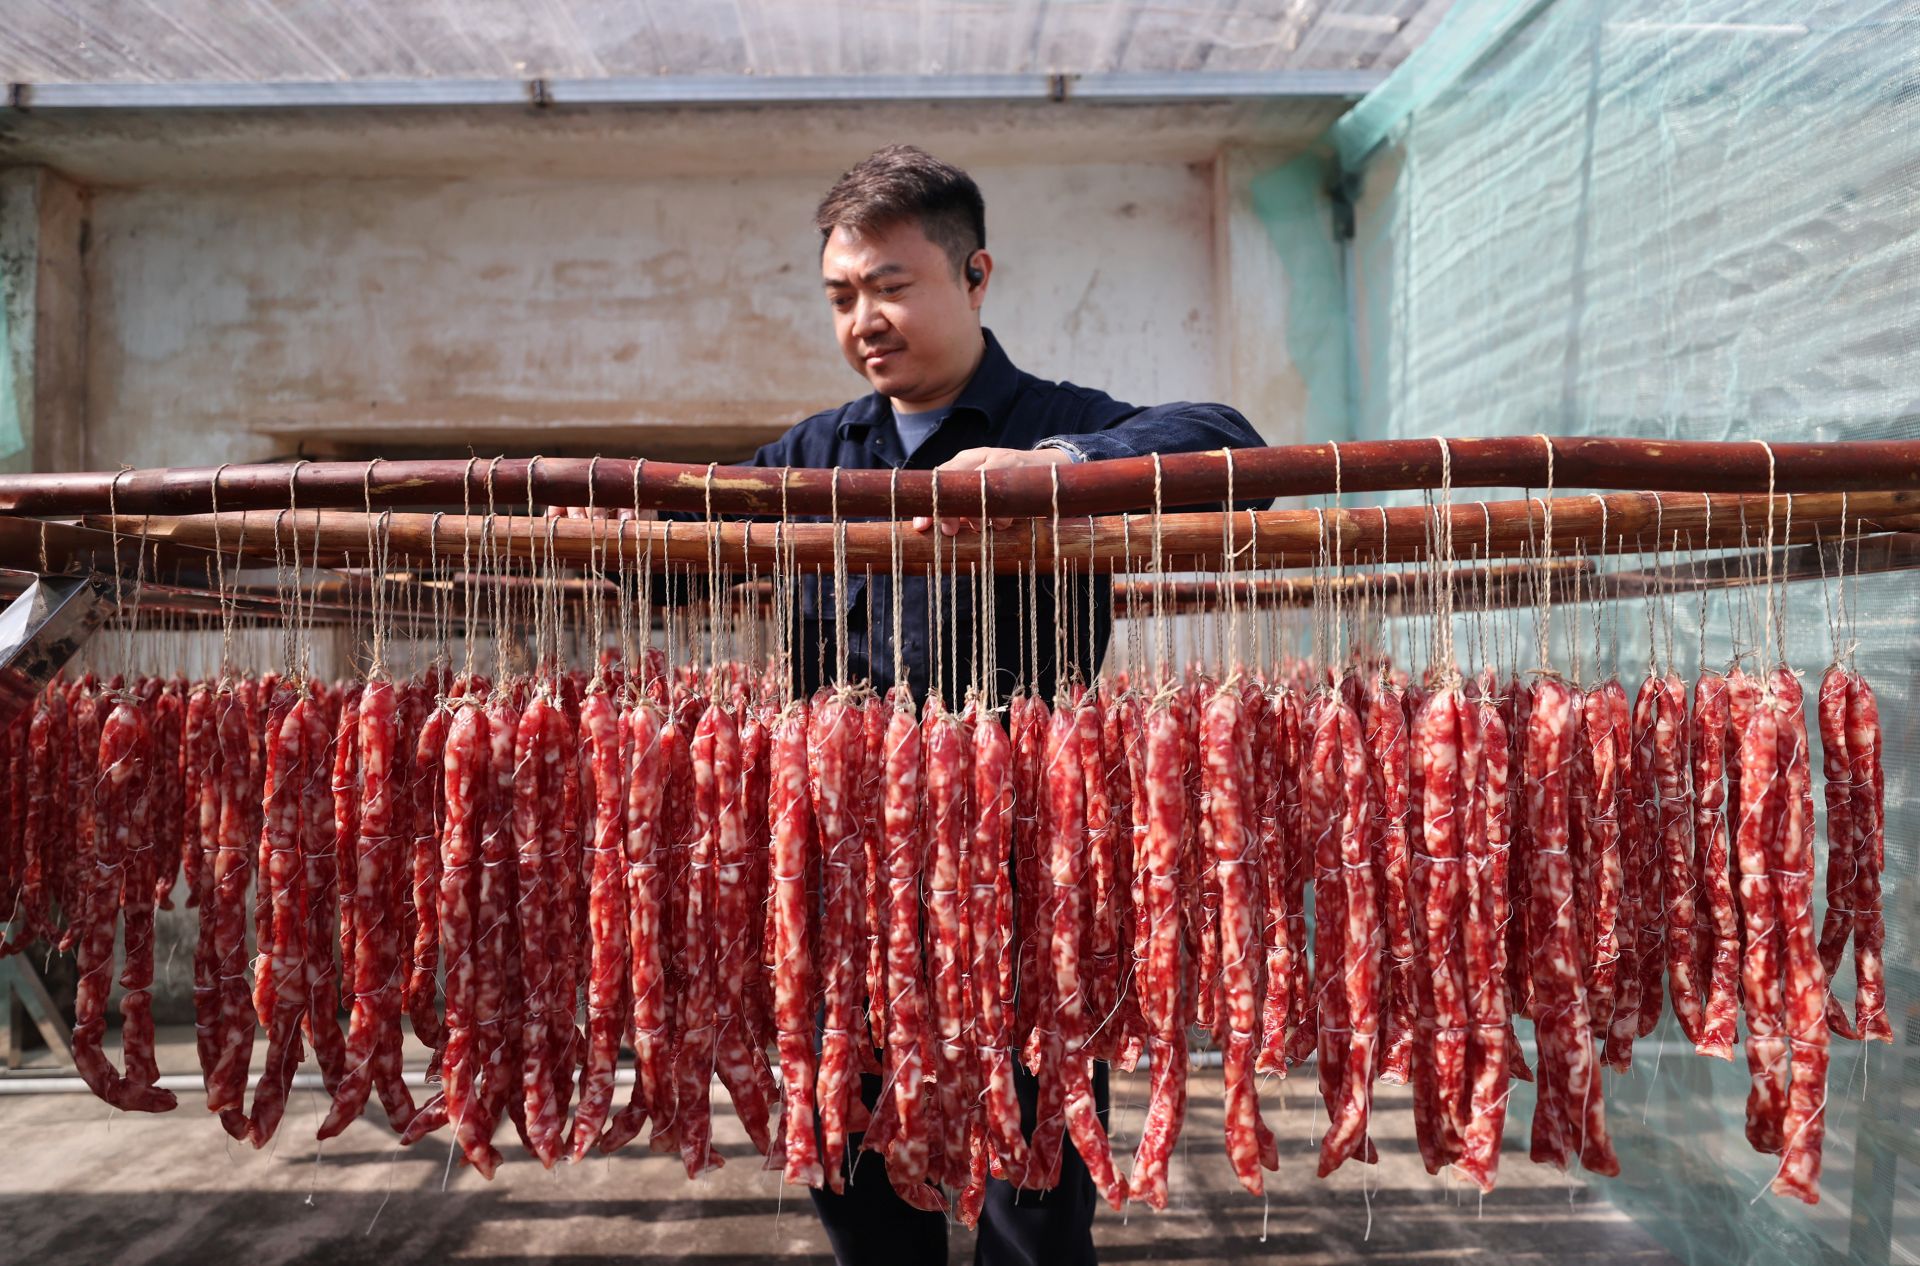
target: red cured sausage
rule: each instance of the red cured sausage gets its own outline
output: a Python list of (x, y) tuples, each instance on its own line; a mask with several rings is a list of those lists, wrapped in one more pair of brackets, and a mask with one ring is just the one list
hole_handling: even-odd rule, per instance
[(1381, 972), (1383, 939), (1368, 831), (1374, 818), (1367, 748), (1360, 719), (1352, 706), (1343, 699), (1335, 707), (1338, 718), (1343, 802), (1339, 850), (1344, 922), (1340, 978), (1344, 991), (1348, 1049), (1343, 1066), (1345, 1084), (1338, 1097), (1338, 1109), (1322, 1142), (1318, 1173), (1324, 1176), (1355, 1155), (1371, 1163), (1374, 1158), (1368, 1132), (1371, 1123), (1372, 1087), (1379, 1061), (1382, 981)]
[(1621, 854), (1622, 806), (1626, 804), (1630, 735), (1629, 705), (1622, 685), (1611, 677), (1584, 695), (1581, 705), (1589, 772), (1584, 809), (1584, 836), (1590, 865), (1581, 896), (1591, 913), (1586, 944), (1588, 1007), (1596, 1035), (1603, 1043), (1609, 1033), (1615, 1009), (1620, 961), (1619, 932), (1621, 907), (1625, 902), (1624, 862)]
[(1415, 1011), (1413, 936), (1409, 895), (1410, 849), (1407, 831), (1411, 749), (1402, 694), (1389, 682), (1382, 681), (1366, 694), (1365, 739), (1373, 773), (1372, 793), (1380, 860), (1377, 877), (1385, 921), (1386, 994), (1387, 998), (1385, 1049), (1381, 1061), (1381, 1079), (1403, 1085), (1409, 1078)]
[(1856, 876), (1853, 901), (1856, 909), (1855, 965), (1858, 988), (1855, 1020), (1863, 1040), (1892, 1042), (1892, 1031), (1887, 1019), (1883, 955), (1885, 932), (1880, 879), (1884, 869), (1885, 795), (1881, 729), (1875, 694), (1864, 678), (1856, 675), (1850, 680), (1847, 709), (1847, 737), (1852, 786), (1851, 811), (1855, 836)]
[[(1852, 805), (1853, 791), (1846, 727), (1850, 675), (1837, 665), (1830, 667), (1822, 678), (1817, 695), (1817, 716), (1822, 750), (1828, 849), (1826, 904), (1818, 945), (1823, 970), (1830, 980), (1836, 973), (1858, 917), (1853, 900), (1858, 881), (1857, 835)], [(1830, 994), (1826, 1010), (1831, 1033), (1857, 1041), (1860, 1032), (1840, 1001), (1837, 991)]]
[(1696, 1048), (1698, 1054), (1731, 1060), (1734, 1043), (1741, 955), (1739, 916), (1734, 902), (1725, 769), (1726, 733), (1729, 726), (1727, 680), (1718, 674), (1703, 673), (1695, 685), (1691, 750), (1694, 802), (1695, 866), (1708, 911), (1702, 938), (1708, 985)]
[[(1527, 822), (1524, 753), (1529, 728), (1532, 694), (1530, 684), (1514, 678), (1508, 682), (1506, 717), (1509, 735), (1510, 792), (1508, 810), (1511, 839), (1508, 873), (1509, 920), (1507, 925), (1508, 1005), (1511, 1016), (1524, 1018), (1531, 1016), (1531, 965), (1529, 916), (1532, 867), (1531, 833)], [(1629, 870), (1634, 864), (1630, 856), (1627, 863)]]
[(444, 1040), (437, 1005), (440, 940), (438, 908), (440, 851), (445, 812), (443, 757), (451, 711), (439, 704), (420, 727), (411, 755), (409, 784), (411, 791), (411, 842), (409, 868), (414, 930), (405, 989), (405, 1006), (416, 1036), (429, 1047), (439, 1048)]
[(484, 951), (480, 943), (480, 914), (485, 867), (482, 839), (491, 780), (488, 716), (477, 700), (469, 698), (456, 708), (447, 734), (443, 763), (446, 815), (440, 858), (438, 916), (446, 965), (445, 1053), (442, 1062), (446, 1112), (464, 1156), (485, 1175), (499, 1163), (490, 1141), (491, 1121), (486, 1118), (479, 1091), (484, 1067), (479, 1024)]
[[(1315, 1026), (1319, 1090), (1331, 1118), (1337, 1119), (1347, 1084), (1346, 1062), (1350, 1050), (1347, 995), (1336, 965), (1344, 963), (1344, 942), (1347, 925), (1341, 851), (1341, 821), (1344, 815), (1344, 763), (1339, 709), (1343, 701), (1333, 693), (1317, 694), (1310, 715), (1312, 739), (1308, 760), (1305, 814), (1312, 840), (1314, 903), (1313, 956), (1316, 966)], [(1420, 1120), (1421, 1098), (1416, 1087), (1416, 1123)]]
[(357, 944), (354, 895), (357, 887), (360, 801), (359, 710), (364, 687), (350, 692), (343, 702), (336, 729), (331, 772), (331, 785), (335, 814), (336, 891), (339, 895), (339, 943), (341, 968), (340, 991), (342, 1004), (351, 1009), (356, 985), (354, 965)]
[(1472, 816), (1480, 753), (1477, 720), (1458, 686), (1433, 692), (1423, 706), (1416, 726), (1414, 761), (1421, 768), (1423, 849), (1412, 861), (1414, 899), (1419, 903), (1425, 977), (1419, 1010), (1423, 1026), (1427, 1026), (1429, 1049), (1416, 1048), (1414, 1062), (1416, 1105), (1425, 1099), (1433, 1142), (1422, 1150), (1423, 1161), (1434, 1167), (1458, 1161), (1468, 1120), (1466, 1075), (1468, 1027), (1466, 964), (1460, 928), (1465, 906), (1465, 836)]
[(1017, 978), (1019, 982), (1014, 1033), (1015, 1050), (1027, 1050), (1040, 1017), (1049, 1013), (1052, 990), (1051, 971), (1047, 968), (1051, 921), (1050, 907), (1051, 885), (1045, 880), (1044, 781), (1045, 737), (1048, 723), (1046, 706), (1037, 698), (1017, 694), (1009, 705), (1010, 739), (1014, 746), (1015, 817)]
[(345, 1045), (339, 1022), (338, 975), (334, 961), (333, 943), (338, 920), (337, 859), (335, 852), (335, 809), (331, 790), (332, 724), (317, 701), (305, 713), (307, 760), (301, 781), (302, 806), (300, 819), (301, 901), (304, 918), (304, 982), (307, 996), (306, 1033), (314, 1047), (327, 1093), (331, 1095), (345, 1075)]
[(1240, 1183), (1255, 1195), (1262, 1191), (1257, 1100), (1253, 1063), (1257, 1011), (1252, 976), (1254, 943), (1248, 873), (1252, 839), (1246, 816), (1247, 782), (1242, 694), (1230, 684), (1215, 691), (1203, 711), (1201, 738), (1204, 795), (1212, 821), (1211, 835), (1220, 891), (1218, 925), (1221, 942), (1222, 997), (1229, 1036), (1223, 1060), (1226, 1088), (1226, 1142), (1228, 1158)]
[[(151, 727), (142, 709), (128, 699), (116, 702), (98, 729), (97, 783), (88, 789), (94, 809), (93, 830), (84, 838), (78, 920), (76, 967), (79, 973), (72, 1035), (75, 1065), (96, 1096), (126, 1111), (160, 1112), (176, 1106), (173, 1093), (155, 1087), (150, 1010), (152, 880), (137, 856), (149, 848), (147, 806)], [(112, 982), (115, 941), (123, 888), (132, 897), (128, 905), (145, 904), (149, 921), (144, 982), (131, 989), (123, 1005), (125, 1074), (114, 1068), (103, 1050), (107, 997)], [(130, 944), (127, 974), (131, 978), (138, 969)], [(129, 915), (129, 936), (136, 935)]]
[(1262, 822), (1261, 868), (1264, 915), (1262, 935), (1265, 958), (1265, 985), (1261, 999), (1261, 1037), (1255, 1065), (1259, 1073), (1284, 1076), (1287, 1068), (1286, 1048), (1294, 973), (1289, 927), (1288, 889), (1294, 843), (1297, 838), (1299, 715), (1296, 697), (1291, 690), (1283, 686), (1266, 699), (1269, 735), (1271, 799), (1267, 818)]
[(714, 918), (713, 860), (718, 850), (718, 781), (715, 768), (721, 707), (710, 704), (699, 717), (690, 751), (695, 790), (693, 831), (687, 854), (685, 882), (673, 885), (683, 896), (682, 907), (688, 933), (679, 952), (684, 977), (678, 1001), (685, 1009), (678, 1040), (675, 1075), (678, 1091), (678, 1137), (683, 1162), (690, 1178), (721, 1165), (721, 1158), (712, 1150), (709, 1087), (716, 1061), (717, 984), (704, 930)]
[[(121, 1014), (125, 1075), (122, 1093), (130, 1110), (165, 1111), (176, 1105), (173, 1092), (158, 1089), (159, 1071), (156, 1055), (151, 988), (155, 972), (154, 951), (155, 908), (160, 885), (155, 873), (164, 865), (170, 872), (178, 863), (177, 845), (165, 839), (161, 822), (178, 820), (165, 791), (168, 756), (177, 764), (177, 754), (159, 745), (167, 740), (157, 698), (152, 704), (132, 705), (136, 715), (147, 719), (147, 730), (136, 765), (135, 782), (126, 789), (116, 827), (125, 839), (125, 880), (120, 901), (124, 921)], [(173, 739), (177, 744), (179, 716), (173, 722)], [(109, 776), (103, 761), (102, 776)]]
[(1697, 975), (1697, 948), (1695, 940), (1696, 885), (1689, 838), (1692, 813), (1688, 781), (1688, 763), (1682, 751), (1687, 728), (1686, 695), (1680, 677), (1670, 672), (1660, 683), (1655, 731), (1655, 775), (1660, 797), (1658, 828), (1664, 877), (1663, 890), (1666, 909), (1666, 957), (1673, 1011), (1687, 1040), (1698, 1043), (1702, 1035), (1702, 1002)]
[(154, 904), (161, 910), (172, 910), (171, 893), (184, 868), (182, 810), (184, 799), (182, 756), (185, 700), (175, 685), (149, 678), (142, 682), (143, 692), (153, 692), (147, 706), (151, 715), (152, 745), (149, 818), (154, 859), (151, 867)]
[(1120, 973), (1120, 922), (1124, 901), (1119, 884), (1117, 806), (1111, 795), (1105, 753), (1108, 707), (1102, 688), (1088, 689), (1076, 714), (1081, 729), (1080, 746), (1086, 791), (1087, 891), (1084, 897), (1087, 932), (1082, 983), (1090, 1053), (1096, 1058), (1111, 1058), (1117, 1046)]
[(613, 1151), (635, 1136), (648, 1116), (655, 1121), (655, 1136), (665, 1151), (677, 1146), (675, 1131), (677, 1096), (674, 1080), (666, 931), (666, 881), (667, 827), (664, 801), (672, 756), (673, 728), (655, 702), (643, 699), (626, 713), (628, 763), (625, 850), (630, 963), (631, 1039), (635, 1052), (636, 1078), (630, 1103), (613, 1122), (601, 1142), (602, 1151)]
[(0, 955), (20, 952), (41, 935), (51, 935), (54, 928), (48, 900), (57, 884), (57, 841), (64, 833), (63, 796), (65, 758), (69, 751), (67, 694), (58, 680), (42, 692), (31, 719), (26, 738), (28, 792), (24, 820), (18, 910), (11, 933), (0, 950)]
[(1826, 1024), (1827, 981), (1819, 957), (1812, 915), (1814, 822), (1809, 751), (1801, 685), (1792, 671), (1782, 665), (1770, 675), (1778, 713), (1779, 761), (1785, 776), (1785, 811), (1771, 860), (1785, 969), (1785, 1032), (1791, 1056), (1790, 1084), (1782, 1131), (1783, 1152), (1780, 1168), (1771, 1185), (1775, 1193), (1818, 1203), (1830, 1037)]
[(984, 1108), (984, 1139), (1010, 1182), (1023, 1184), (1029, 1159), (1014, 1082), (1012, 1043), (1013, 975), (1013, 895), (1010, 870), (1014, 807), (1011, 740), (997, 717), (989, 712), (980, 717), (974, 728), (972, 803), (975, 821), (970, 858), (970, 908), (977, 922), (976, 957), (971, 982), (978, 1021), (975, 1034)]
[(886, 981), (887, 961), (886, 951), (889, 921), (884, 838), (884, 776), (886, 757), (885, 740), (888, 712), (884, 699), (870, 695), (860, 712), (858, 811), (861, 836), (866, 949), (865, 959), (868, 1037), (874, 1049), (885, 1049), (887, 1042)]
[[(776, 1027), (785, 1087), (785, 1181), (817, 1187), (823, 1184), (822, 1165), (814, 1134), (815, 1092), (811, 998), (813, 968), (807, 934), (810, 831), (807, 823), (808, 715), (805, 705), (796, 701), (777, 720), (773, 731), (771, 805)], [(835, 713), (823, 723), (841, 730), (831, 735), (834, 751), (826, 751), (828, 734), (819, 740), (823, 805), (831, 800), (836, 816), (847, 811), (844, 736), (846, 708), (832, 699), (822, 707)], [(842, 1188), (841, 1165), (845, 1142), (844, 1107), (850, 1052), (845, 1027), (838, 1036), (830, 1034), (822, 1065), (836, 1060), (844, 1068), (837, 1084), (841, 1111), (830, 1126), (824, 1094), (820, 1102), (831, 1164), (826, 1176), (837, 1191)], [(849, 1021), (843, 999), (841, 1023)]]
[[(248, 824), (258, 803), (250, 803), (248, 752), (250, 723), (245, 703), (236, 690), (222, 690), (215, 703), (220, 782), (216, 848), (211, 877), (214, 929), (212, 951), (217, 983), (213, 1069), (207, 1076), (209, 1110), (218, 1114), (230, 1136), (244, 1139), (247, 1125), (244, 1109), (245, 1083), (254, 1037), (255, 1018), (247, 988), (245, 938), (245, 902), (253, 855), (248, 846)], [(202, 919), (210, 917), (203, 903)]]
[(1095, 1109), (1085, 1049), (1087, 1031), (1080, 965), (1084, 918), (1083, 902), (1086, 866), (1084, 766), (1080, 746), (1084, 726), (1076, 709), (1063, 703), (1057, 707), (1048, 734), (1046, 773), (1050, 812), (1050, 878), (1053, 890), (1053, 921), (1050, 954), (1055, 986), (1055, 1022), (1058, 1028), (1058, 1067), (1053, 1071), (1062, 1088), (1067, 1129), (1097, 1188), (1116, 1210), (1124, 1205), (1125, 1190), (1114, 1170), (1108, 1141)]
[(1472, 1021), (1468, 1046), (1467, 1075), (1470, 1091), (1470, 1117), (1458, 1166), (1483, 1192), (1494, 1189), (1509, 1088), (1511, 1025), (1506, 1009), (1504, 927), (1507, 915), (1509, 739), (1499, 705), (1485, 696), (1474, 705), (1481, 738), (1479, 781), (1467, 837), (1468, 908), (1465, 929), (1469, 1010)]
[(1305, 907), (1306, 886), (1316, 873), (1319, 820), (1314, 811), (1316, 789), (1320, 784), (1314, 756), (1319, 717), (1319, 700), (1305, 702), (1295, 695), (1293, 742), (1294, 771), (1289, 780), (1290, 801), (1283, 806), (1289, 857), (1284, 883), (1288, 951), (1292, 966), (1288, 1000), (1286, 1063), (1298, 1064), (1316, 1051), (1318, 998), (1315, 986), (1314, 956), (1308, 952), (1308, 929)]
[(1179, 961), (1182, 939), (1181, 912), (1177, 886), (1178, 859), (1188, 806), (1185, 783), (1182, 724), (1170, 705), (1163, 699), (1150, 706), (1146, 720), (1145, 768), (1149, 816), (1144, 843), (1144, 894), (1149, 940), (1140, 986), (1141, 1007), (1152, 1030), (1153, 1077), (1148, 1107), (1130, 1181), (1130, 1193), (1158, 1210), (1166, 1207), (1168, 1162), (1180, 1130), (1184, 1111), (1187, 1057)]
[(614, 1072), (627, 1023), (626, 994), (629, 984), (629, 936), (625, 873), (625, 812), (629, 788), (623, 756), (622, 724), (610, 696), (602, 689), (588, 694), (581, 707), (581, 730), (587, 744), (594, 784), (589, 921), (591, 949), (588, 991), (589, 1042), (570, 1148), (570, 1158), (578, 1163), (597, 1142), (611, 1105)]
[(714, 1067), (757, 1151), (774, 1163), (781, 1163), (781, 1149), (771, 1130), (772, 1103), (778, 1094), (763, 1050), (748, 1041), (748, 973), (758, 962), (755, 913), (747, 890), (751, 860), (746, 828), (747, 811), (743, 792), (741, 730), (733, 710), (717, 704), (708, 708), (715, 716), (712, 777), (714, 786), (713, 933), (711, 969), (718, 987)]
[(923, 1100), (928, 1036), (920, 962), (920, 918), (918, 892), (920, 874), (919, 787), (921, 775), (921, 734), (909, 700), (896, 695), (886, 735), (885, 833), (890, 921), (888, 931), (888, 1077), (892, 1082), (898, 1130), (887, 1151), (887, 1171), (895, 1189), (923, 1184), (928, 1175), (929, 1141)]
[(1741, 809), (1736, 839), (1739, 871), (1739, 900), (1744, 932), (1742, 976), (1747, 1022), (1746, 1051), (1751, 1083), (1747, 1104), (1746, 1129), (1749, 1142), (1757, 1151), (1775, 1153), (1782, 1149), (1789, 1076), (1781, 937), (1771, 862), (1776, 849), (1775, 839), (1786, 817), (1786, 781), (1779, 766), (1780, 750), (1778, 712), (1768, 701), (1756, 699), (1742, 734), (1739, 754)]
[(961, 860), (961, 841), (966, 825), (962, 756), (965, 739), (958, 721), (934, 696), (929, 699), (923, 727), (924, 827), (928, 837), (928, 863), (925, 880), (929, 1009), (935, 1041), (931, 1050), (941, 1126), (941, 1154), (949, 1166), (962, 1166), (957, 1174), (950, 1168), (944, 1178), (957, 1187), (965, 1182), (967, 1117), (973, 1097), (967, 1093), (965, 1067), (969, 1059), (964, 1029), (968, 1009), (965, 999)]
[[(556, 1036), (555, 996), (563, 986), (565, 966), (556, 959), (553, 925), (567, 896), (556, 873), (559, 851), (551, 846), (547, 820), (563, 798), (562, 784), (572, 778), (564, 753), (549, 742), (556, 706), (543, 694), (537, 694), (521, 713), (514, 745), (513, 832), (518, 874), (518, 929), (526, 1001), (521, 1023), (522, 1087), (528, 1132), (535, 1154), (545, 1166), (552, 1166), (560, 1152), (563, 1109), (557, 1101), (555, 1057), (563, 1040)], [(571, 1028), (571, 1007), (563, 1020)]]
[(523, 1134), (522, 1085), (520, 1038), (524, 1001), (517, 921), (517, 862), (512, 823), (515, 748), (520, 714), (508, 693), (499, 690), (485, 705), (486, 738), (482, 788), (478, 795), (480, 872), (478, 877), (474, 1006), (476, 1088), (472, 1104), (454, 1126), (464, 1157), (484, 1177), (491, 1178), (500, 1157), (490, 1144), (502, 1112), (513, 1114)]
[(271, 976), (271, 1009), (265, 1065), (256, 1084), (247, 1137), (257, 1149), (265, 1147), (278, 1128), (300, 1057), (300, 1028), (307, 1009), (305, 961), (307, 929), (300, 915), (304, 870), (301, 854), (302, 820), (307, 802), (305, 785), (315, 766), (315, 754), (309, 750), (311, 700), (300, 696), (287, 707), (276, 733), (270, 733), (265, 747), (262, 866), (258, 883), (269, 894), (270, 934), (260, 947), (264, 956), (260, 971)]
[[(1117, 963), (1114, 995), (1104, 1033), (1109, 1036), (1112, 1059), (1124, 1070), (1133, 1071), (1149, 1035), (1139, 1008), (1136, 981), (1136, 942), (1139, 872), (1136, 863), (1136, 810), (1144, 818), (1144, 793), (1136, 804), (1133, 788), (1133, 762), (1138, 759), (1139, 721), (1139, 700), (1121, 682), (1112, 688), (1103, 683), (1105, 710), (1101, 749), (1112, 819), (1113, 873), (1113, 925)], [(1262, 858), (1273, 821), (1264, 804), (1258, 855)], [(1264, 928), (1264, 901), (1261, 921), (1256, 923), (1256, 935)], [(1270, 772), (1262, 786), (1272, 787)], [(1264, 956), (1256, 964), (1264, 972)], [(1266, 698), (1259, 696), (1263, 711)], [(1262, 747), (1270, 754), (1270, 744)]]
[(1568, 773), (1573, 734), (1573, 692), (1557, 678), (1543, 677), (1534, 684), (1526, 748), (1529, 821), (1534, 852), (1529, 932), (1532, 938), (1535, 1023), (1541, 1050), (1537, 1073), (1540, 1091), (1533, 1127), (1532, 1158), (1565, 1167), (1571, 1147), (1576, 1149), (1585, 1168), (1611, 1175), (1619, 1171), (1605, 1123), (1599, 1068), (1578, 960), (1573, 912), (1573, 873), (1568, 847)]
[[(399, 722), (397, 692), (390, 682), (370, 682), (360, 700), (357, 738), (363, 791), (353, 895), (355, 938), (353, 965), (355, 990), (346, 1044), (348, 1069), (333, 1097), (332, 1107), (318, 1134), (322, 1139), (335, 1136), (360, 1114), (376, 1082), (393, 1125), (402, 1131), (411, 1116), (411, 1098), (379, 1056), (388, 1039), (385, 1030), (397, 1022), (401, 1004), (400, 942), (401, 930), (397, 899), (401, 841), (395, 833), (400, 770), (396, 763)], [(398, 1112), (399, 1096), (406, 1096), (406, 1110)]]

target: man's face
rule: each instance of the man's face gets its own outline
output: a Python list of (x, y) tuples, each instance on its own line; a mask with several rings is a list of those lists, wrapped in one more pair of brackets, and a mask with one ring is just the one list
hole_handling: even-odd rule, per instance
[[(971, 287), (956, 271), (946, 252), (927, 237), (916, 222), (860, 233), (838, 226), (826, 242), (822, 257), (822, 276), (840, 347), (849, 364), (880, 392), (909, 410), (940, 407), (958, 394), (976, 367), (982, 350), (979, 311), (986, 289), (985, 279)], [(974, 256), (976, 264), (989, 273), (992, 263), (983, 251)]]

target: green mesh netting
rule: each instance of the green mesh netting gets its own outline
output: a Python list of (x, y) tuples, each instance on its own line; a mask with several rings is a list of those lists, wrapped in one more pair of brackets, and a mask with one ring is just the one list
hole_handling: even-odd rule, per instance
[[(1339, 288), (1314, 287), (1328, 333), (1294, 348), (1315, 395), (1344, 413), (1313, 428), (1367, 438), (1529, 433), (1646, 435), (1729, 440), (1920, 437), (1920, 4), (1705, 0), (1483, 0), (1461, 4), (1393, 79), (1336, 125), (1324, 155), (1269, 177), (1276, 240), (1305, 220), (1281, 195), (1309, 178), (1354, 200)], [(1745, 1067), (1696, 1058), (1668, 1018), (1627, 1077), (1609, 1076), (1607, 1089), (1624, 1175), (1600, 1186), (1683, 1261), (1920, 1261), (1920, 966), (1915, 962), (1920, 852), (1920, 608), (1911, 575), (1866, 578), (1858, 584), (1859, 665), (1881, 694), (1887, 758), (1886, 954), (1896, 1045), (1835, 1044), (1822, 1201), (1814, 1210), (1762, 1194), (1776, 1161), (1752, 1153), (1742, 1135)], [(1696, 599), (1675, 603), (1674, 660), (1682, 674), (1727, 661), (1729, 619), (1747, 600), (1718, 595), (1707, 607), (1703, 639)], [(1785, 605), (1790, 662), (1814, 681), (1831, 656), (1820, 585), (1801, 585)], [(1648, 637), (1641, 608), (1619, 611), (1622, 676), (1637, 677)], [(1523, 1155), (1532, 1099), (1517, 1094), (1507, 1145)], [(1835, 985), (1852, 998), (1850, 967)]]

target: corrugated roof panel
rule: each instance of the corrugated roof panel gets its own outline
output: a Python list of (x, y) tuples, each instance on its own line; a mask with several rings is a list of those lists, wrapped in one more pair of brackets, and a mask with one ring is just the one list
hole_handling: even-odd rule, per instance
[(170, 0), (166, 4), (105, 0), (12, 0), (0, 52), (0, 77), (15, 83), (335, 82), (365, 80), (534, 78), (575, 79), (668, 75), (1004, 74), (1390, 68), (1446, 8), (1447, 0), (707, 0), (551, 0), (537, 5), (514, 0), (309, 0), (297, 6), (237, 5), (216, 0)]

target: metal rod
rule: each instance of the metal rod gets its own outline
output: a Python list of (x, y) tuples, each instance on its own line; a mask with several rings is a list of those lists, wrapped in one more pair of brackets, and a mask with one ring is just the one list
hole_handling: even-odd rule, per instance
[[(21, 515), (138, 514), (172, 515), (289, 508), (525, 508), (527, 504), (662, 509), (733, 516), (827, 515), (835, 505), (845, 518), (930, 514), (936, 472), (886, 470), (827, 470), (695, 465), (622, 459), (501, 459), (268, 464), (0, 476), (0, 513)], [(1772, 444), (1740, 442), (1671, 441), (1601, 437), (1498, 437), (1447, 440), (1453, 487), (1547, 488), (1550, 444), (1553, 487), (1749, 493), (1777, 492), (1830, 492), (1920, 488), (1920, 440)], [(1236, 496), (1250, 501), (1334, 493), (1433, 488), (1442, 481), (1442, 450), (1438, 441), (1404, 440), (1266, 447), (1232, 452), (1231, 481)], [(1155, 461), (1142, 457), (1059, 467), (1059, 510), (1071, 515), (1147, 512), (1154, 505)], [(1220, 504), (1226, 497), (1230, 462), (1223, 451), (1164, 455), (1160, 460), (1161, 506), (1170, 509)], [(986, 475), (988, 512), (996, 517), (1035, 518), (1052, 512), (1054, 469), (1039, 466), (998, 469)], [(980, 507), (980, 477), (971, 472), (937, 476), (945, 505)]]
[(1357, 99), (1385, 80), (1384, 70), (1276, 69), (1261, 71), (1183, 73), (1121, 72), (1080, 74), (728, 75), (613, 76), (601, 78), (159, 83), (61, 82), (15, 84), (16, 108), (33, 112), (127, 110), (337, 110), (504, 107), (717, 107), (931, 102), (1004, 103), (1166, 104), (1246, 100)]

